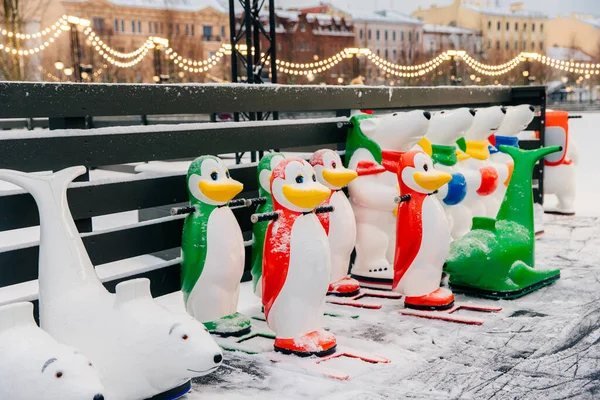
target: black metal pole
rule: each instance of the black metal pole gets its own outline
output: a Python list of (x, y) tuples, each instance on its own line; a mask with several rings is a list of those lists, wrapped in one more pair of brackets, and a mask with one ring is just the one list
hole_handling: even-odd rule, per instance
[(73, 67), (74, 78), (76, 82), (81, 82), (81, 62), (79, 42), (78, 33), (78, 26), (75, 24), (70, 24), (71, 28), (71, 59)]
[(235, 0), (229, 0), (230, 22), (230, 33), (231, 55), (231, 66), (232, 82), (237, 84), (238, 80), (238, 63), (236, 50), (237, 38), (236, 25), (235, 4)]
[[(276, 28), (275, 4), (275, 0), (269, 0), (269, 23), (270, 45), (270, 56), (271, 82), (274, 84), (278, 83), (277, 68), (277, 51)], [(273, 119), (278, 121), (279, 117), (279, 112), (273, 112)], [(267, 58), (269, 55), (266, 55)]]
[(253, 25), (251, 19), (251, 5), (250, 0), (244, 0), (245, 8), (246, 45), (247, 49), (246, 60), (246, 65), (247, 83), (255, 83), (253, 78), (254, 76), (254, 66), (252, 60), (251, 54), (252, 42), (252, 27)]

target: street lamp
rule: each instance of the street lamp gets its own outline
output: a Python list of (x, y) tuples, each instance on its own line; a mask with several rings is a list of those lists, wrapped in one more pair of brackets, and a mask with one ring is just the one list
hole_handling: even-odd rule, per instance
[(64, 67), (64, 71), (65, 75), (70, 76), (72, 75), (74, 71), (73, 68), (69, 67), (65, 68)]
[(60, 71), (61, 70), (64, 68), (64, 64), (62, 62), (58, 61), (54, 63), (55, 68)]

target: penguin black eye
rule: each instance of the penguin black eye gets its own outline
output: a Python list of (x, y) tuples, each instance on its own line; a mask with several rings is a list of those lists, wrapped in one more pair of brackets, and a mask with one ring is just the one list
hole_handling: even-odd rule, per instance
[(445, 114), (445, 111), (441, 111), (440, 114)]
[(55, 375), (57, 379), (60, 379), (63, 375), (64, 374), (60, 371), (55, 374)]
[(88, 365), (91, 367), (94, 365), (90, 362), (88, 362)]
[(315, 173), (314, 175), (313, 173), (312, 178), (313, 182), (316, 182), (317, 181)]
[(210, 176), (213, 181), (216, 181), (218, 178), (218, 173), (216, 172), (212, 172)]
[(337, 167), (337, 163), (334, 161), (332, 161), (331, 164), (332, 168), (336, 169), (335, 168)]
[(295, 178), (296, 182), (296, 183), (301, 184), (304, 182), (304, 177), (301, 175), (299, 175)]
[(397, 113), (393, 113), (392, 116), (397, 116), (398, 114)]
[(229, 178), (230, 178), (230, 173), (227, 169), (226, 173), (226, 177)]
[(424, 171), (428, 171), (429, 168), (427, 164), (423, 164), (425, 165), (423, 167)]

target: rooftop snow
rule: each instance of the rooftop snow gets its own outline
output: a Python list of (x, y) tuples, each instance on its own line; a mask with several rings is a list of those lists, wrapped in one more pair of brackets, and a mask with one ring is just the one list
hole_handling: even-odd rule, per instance
[(487, 15), (512, 17), (513, 16), (517, 17), (534, 18), (547, 18), (547, 15), (541, 12), (535, 11), (523, 10), (519, 10), (511, 11), (510, 9), (499, 7), (479, 7), (471, 5), (462, 5), (461, 7), (468, 10), (475, 11)]
[(592, 61), (592, 57), (585, 53), (577, 49), (561, 47), (548, 47), (546, 53), (546, 55), (549, 57), (560, 60), (566, 60), (583, 61), (587, 62)]
[(411, 24), (422, 24), (421, 20), (399, 12), (391, 10), (378, 10), (372, 11), (358, 10), (354, 10), (349, 12), (353, 20), (359, 22), (373, 22)]
[(468, 29), (457, 27), (443, 25), (439, 25), (425, 24), (423, 28), (424, 33), (439, 33), (458, 34), (477, 35), (482, 33), (480, 31)]

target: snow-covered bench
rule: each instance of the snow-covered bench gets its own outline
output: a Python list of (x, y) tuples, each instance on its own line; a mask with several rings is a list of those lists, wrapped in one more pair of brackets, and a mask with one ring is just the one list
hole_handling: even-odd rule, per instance
[[(416, 108), (438, 109), (468, 106), (531, 104), (541, 107), (542, 118), (536, 118), (529, 128), (541, 131), (546, 99), (544, 87), (452, 87), (420, 88), (289, 86), (259, 85), (139, 85), (0, 83), (0, 118), (49, 118), (50, 130), (13, 130), (0, 132), (0, 167), (26, 171), (49, 171), (82, 164), (90, 170), (88, 181), (73, 183), (68, 192), (69, 204), (91, 258), (107, 287), (112, 290), (118, 282), (133, 277), (151, 278), (153, 295), (158, 296), (178, 291), (180, 282), (178, 257), (183, 217), (168, 215), (170, 206), (187, 202), (185, 179), (186, 162), (168, 160), (189, 160), (203, 154), (239, 154), (231, 162), (244, 153), (275, 149), (298, 151), (327, 147), (343, 150), (347, 130), (341, 124), (352, 109), (370, 109), (380, 112)], [(33, 300), (37, 299), (38, 211), (30, 195), (17, 188), (0, 183), (0, 304), (18, 300)], [(117, 117), (147, 115), (192, 115), (222, 112), (258, 112), (262, 111), (294, 112), (305, 118), (267, 121), (118, 126), (90, 129), (90, 117)], [(242, 156), (242, 163), (231, 167), (232, 176), (246, 185), (241, 197), (256, 196), (256, 165)], [(235, 209), (247, 246), (251, 243), (250, 209)], [(527, 148), (540, 146), (539, 140), (522, 143)], [(312, 112), (318, 112), (321, 118), (306, 118)], [(541, 202), (540, 191), (534, 188), (535, 197)], [(541, 166), (534, 177), (539, 178), (542, 173)]]

